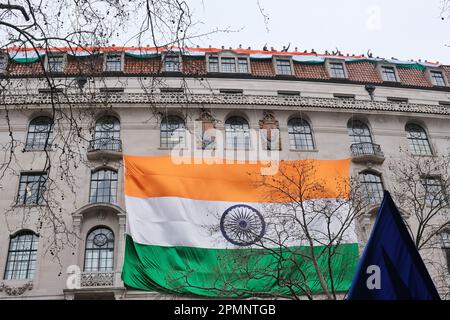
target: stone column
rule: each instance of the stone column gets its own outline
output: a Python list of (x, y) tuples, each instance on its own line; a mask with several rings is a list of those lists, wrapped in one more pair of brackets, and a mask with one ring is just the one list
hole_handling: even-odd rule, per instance
[(72, 215), (73, 223), (73, 229), (76, 236), (75, 242), (75, 246), (73, 254), (71, 260), (71, 264), (76, 265), (80, 267), (81, 270), (82, 266), (79, 265), (80, 252), (81, 228), (81, 224), (83, 219), (83, 215), (78, 213), (79, 214), (74, 214)]
[(117, 240), (117, 258), (116, 263), (115, 282), (114, 286), (117, 287), (123, 287), (124, 285), (122, 280), (121, 279), (121, 274), (123, 266), (123, 263), (125, 250), (126, 236), (125, 238), (126, 226), (126, 214), (122, 213), (118, 213), (117, 215), (119, 222), (119, 230)]

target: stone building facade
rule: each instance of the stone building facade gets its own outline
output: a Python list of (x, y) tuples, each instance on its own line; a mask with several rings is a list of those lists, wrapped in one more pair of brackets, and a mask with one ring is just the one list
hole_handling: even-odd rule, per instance
[[(0, 184), (0, 299), (104, 299), (169, 298), (163, 294), (125, 289), (120, 277), (125, 245), (126, 213), (124, 204), (122, 155), (166, 155), (185, 129), (192, 133), (199, 120), (203, 129), (215, 128), (227, 134), (237, 128), (241, 130), (276, 128), (280, 130), (280, 159), (352, 159), (351, 174), (365, 176), (374, 202), (360, 222), (362, 245), (370, 232), (379, 199), (379, 191), (394, 187), (388, 163), (403, 156), (399, 148), (419, 157), (431, 157), (450, 154), (450, 66), (434, 63), (404, 62), (379, 58), (236, 49), (191, 48), (184, 51), (157, 51), (151, 48), (111, 48), (86, 50), (53, 49), (38, 53), (11, 49), (1, 54), (0, 162), (1, 175)], [(444, 295), (450, 284), (450, 231), (443, 230), (436, 249), (423, 252), (435, 263), (426, 264)], [(47, 178), (52, 178), (51, 187), (42, 188)], [(70, 176), (61, 173), (70, 169)], [(58, 217), (62, 222), (52, 224)], [(48, 173), (41, 170), (51, 167)]]

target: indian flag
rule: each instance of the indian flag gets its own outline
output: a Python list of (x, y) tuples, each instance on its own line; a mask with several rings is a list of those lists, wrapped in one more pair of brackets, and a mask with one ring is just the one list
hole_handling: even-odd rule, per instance
[[(175, 164), (169, 157), (124, 156), (125, 172), (125, 196), (127, 216), (127, 237), (122, 277), (126, 287), (148, 291), (214, 297), (287, 296), (294, 294), (317, 294), (323, 292), (323, 286), (338, 291), (345, 291), (349, 289), (358, 259), (358, 247), (353, 223), (349, 217), (348, 195), (343, 186), (349, 182), (349, 160), (307, 160), (281, 161), (279, 172), (272, 176), (261, 176), (262, 163)], [(300, 171), (305, 167), (312, 168), (307, 175)]]

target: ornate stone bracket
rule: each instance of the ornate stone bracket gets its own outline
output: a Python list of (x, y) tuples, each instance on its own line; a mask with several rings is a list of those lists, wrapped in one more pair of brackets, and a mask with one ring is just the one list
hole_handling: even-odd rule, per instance
[(13, 287), (9, 286), (4, 283), (1, 283), (0, 286), (0, 292), (4, 292), (3, 291), (8, 295), (13, 296), (17, 296), (21, 295), (26, 292), (25, 291), (34, 289), (33, 288), (33, 284), (32, 282), (28, 282), (23, 285), (19, 287)]

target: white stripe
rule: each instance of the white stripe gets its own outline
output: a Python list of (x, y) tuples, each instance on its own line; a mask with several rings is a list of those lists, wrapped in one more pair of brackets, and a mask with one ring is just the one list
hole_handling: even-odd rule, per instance
[[(196, 200), (174, 197), (141, 198), (125, 196), (127, 215), (127, 232), (135, 242), (148, 245), (171, 246), (182, 246), (217, 249), (232, 248), (238, 247), (225, 240), (220, 228), (220, 219), (225, 210), (237, 204), (246, 204), (256, 209), (263, 215), (266, 225), (266, 237), (273, 240), (279, 232), (280, 216), (277, 212), (290, 213), (286, 204), (239, 203), (220, 201), (212, 201)], [(316, 240), (315, 245), (326, 244), (328, 237), (324, 238), (323, 233), (326, 229), (325, 220), (316, 214), (308, 216), (308, 228)], [(307, 245), (306, 238), (298, 223), (289, 222), (286, 228), (289, 229), (289, 238), (284, 245)], [(347, 204), (342, 209), (339, 218), (336, 214), (331, 226), (331, 230), (340, 230), (342, 225), (341, 221), (348, 215)], [(354, 225), (352, 222), (342, 238), (344, 243), (353, 243), (357, 242)], [(263, 241), (264, 246), (273, 247), (278, 245), (269, 241)], [(278, 231), (274, 230), (277, 225)], [(320, 201), (331, 201), (328, 199)], [(288, 219), (284, 222), (292, 220)]]

